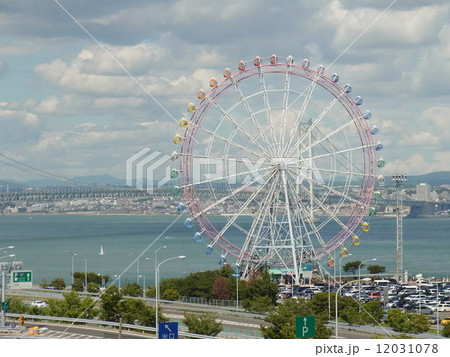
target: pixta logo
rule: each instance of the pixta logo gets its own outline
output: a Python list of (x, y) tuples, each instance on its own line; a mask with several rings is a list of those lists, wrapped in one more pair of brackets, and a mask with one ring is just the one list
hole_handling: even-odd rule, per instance
[(152, 193), (155, 187), (161, 187), (170, 180), (170, 155), (165, 155), (158, 151), (155, 151), (149, 148), (144, 148), (126, 160), (126, 185), (132, 187)]
[[(254, 184), (263, 185), (275, 168), (293, 166), (297, 167), (298, 160), (294, 158), (259, 158), (257, 161), (246, 158), (231, 158), (229, 157), (225, 159), (209, 158), (192, 158), (192, 177), (189, 181), (196, 185), (209, 182), (213, 183), (226, 182), (230, 185), (241, 185), (245, 186)], [(170, 181), (173, 177), (172, 172), (177, 170), (172, 168), (174, 160), (178, 158), (179, 154), (175, 152), (169, 155), (148, 148), (144, 148), (126, 160), (126, 182), (127, 186), (132, 187), (152, 193), (154, 188), (160, 188)], [(325, 182), (312, 159), (304, 160), (296, 180), (299, 185), (306, 178), (312, 176), (320, 183)]]

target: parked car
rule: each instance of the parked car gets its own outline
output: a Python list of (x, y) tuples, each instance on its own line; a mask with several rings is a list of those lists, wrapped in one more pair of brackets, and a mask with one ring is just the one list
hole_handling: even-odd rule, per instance
[(33, 301), (31, 304), (31, 306), (35, 306), (41, 308), (49, 306), (44, 302), (42, 301)]
[(418, 307), (414, 309), (414, 312), (425, 314), (431, 314), (429, 315), (433, 314), (434, 311), (430, 308), (425, 306), (421, 306), (420, 309)]
[(450, 324), (450, 317), (447, 317), (443, 319), (441, 321), (442, 326), (443, 325)]

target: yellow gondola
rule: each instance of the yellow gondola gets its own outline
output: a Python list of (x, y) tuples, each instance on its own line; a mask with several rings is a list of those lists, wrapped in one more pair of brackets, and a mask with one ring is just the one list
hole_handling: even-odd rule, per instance
[(361, 230), (364, 232), (368, 232), (370, 228), (369, 224), (366, 222), (362, 222), (361, 226)]
[(194, 112), (195, 110), (196, 109), (194, 104), (193, 103), (189, 103), (187, 107), (188, 112)]
[(177, 134), (176, 134), (173, 139), (173, 142), (176, 144), (180, 144), (182, 142), (183, 138), (181, 135)]
[(188, 126), (188, 120), (184, 118), (181, 118), (179, 121), (179, 123), (180, 127), (185, 128)]

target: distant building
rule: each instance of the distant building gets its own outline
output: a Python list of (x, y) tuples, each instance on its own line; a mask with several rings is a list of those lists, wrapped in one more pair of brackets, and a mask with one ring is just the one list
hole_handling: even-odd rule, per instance
[(430, 185), (425, 183), (422, 183), (416, 186), (416, 194), (417, 200), (422, 201), (431, 201), (431, 187)]

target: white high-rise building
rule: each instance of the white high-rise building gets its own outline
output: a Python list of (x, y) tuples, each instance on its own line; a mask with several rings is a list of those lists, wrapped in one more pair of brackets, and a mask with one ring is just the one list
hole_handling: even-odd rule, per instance
[(431, 187), (430, 185), (425, 183), (422, 183), (416, 186), (416, 190), (417, 200), (422, 201), (431, 201)]

